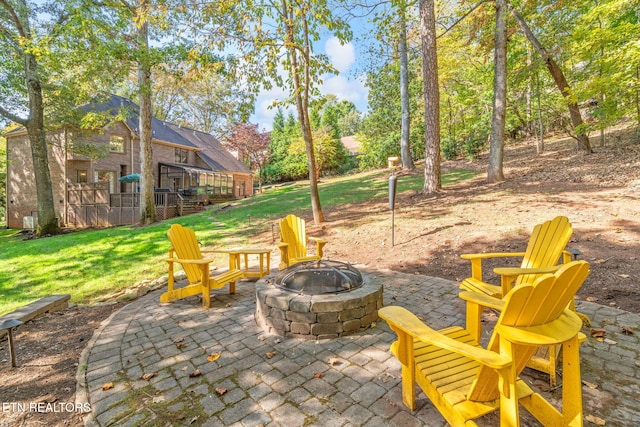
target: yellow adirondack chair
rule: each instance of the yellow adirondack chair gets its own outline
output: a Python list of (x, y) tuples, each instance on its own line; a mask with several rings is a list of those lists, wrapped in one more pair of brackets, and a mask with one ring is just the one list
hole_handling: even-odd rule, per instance
[[(579, 332), (583, 324), (577, 315), (566, 307), (589, 273), (589, 264), (583, 261), (575, 261), (561, 267), (556, 273), (541, 276), (532, 284), (524, 284), (513, 289), (503, 301), (502, 311), (486, 350), (464, 329), (456, 325), (439, 331), (432, 330), (406, 309), (395, 306), (383, 307), (378, 313), (399, 336), (390, 349), (402, 364), (402, 394), (405, 405), (414, 411), (417, 384), (451, 426), (478, 426), (473, 420), (494, 411), (499, 411), (500, 426), (520, 426), (519, 407), (520, 403), (545, 426), (583, 426), (583, 420), (580, 370), (579, 343), (586, 338)], [(562, 410), (556, 408), (518, 376), (538, 347), (561, 344), (563, 349)]]
[[(555, 271), (561, 267), (557, 264), (560, 258), (566, 263), (571, 261), (571, 253), (565, 250), (572, 233), (572, 227), (567, 217), (559, 216), (551, 220), (547, 221), (534, 227), (525, 253), (502, 253), (464, 254), (460, 256), (471, 261), (472, 276), (462, 281), (460, 288), (480, 294), (484, 294), (497, 298), (503, 298), (512, 287), (527, 283), (532, 283), (542, 274)], [(518, 268), (497, 268), (493, 271), (501, 277), (501, 286), (485, 283), (482, 278), (482, 259), (512, 256), (522, 256), (522, 265)], [(549, 374), (551, 387), (556, 385), (556, 362), (560, 349), (559, 345), (542, 349), (529, 361), (529, 367)], [(495, 308), (500, 304), (491, 298), (485, 299), (476, 295), (475, 302), (484, 301), (486, 306), (478, 303), (474, 304), (467, 304), (466, 317), (467, 329), (476, 340), (480, 340), (482, 329), (481, 315), (486, 307)], [(590, 322), (586, 316), (579, 314), (583, 321)], [(570, 308), (575, 309), (573, 299), (570, 303)], [(467, 297), (472, 298), (473, 294)]]
[[(572, 227), (567, 217), (559, 216), (552, 220), (536, 225), (533, 230), (525, 252), (501, 253), (462, 254), (461, 258), (471, 261), (471, 277), (463, 280), (460, 287), (464, 290), (479, 292), (499, 298), (507, 294), (512, 287), (522, 283), (532, 283), (541, 274), (552, 272), (558, 269), (557, 264), (562, 255), (563, 263), (571, 261), (571, 253), (564, 251), (572, 235)], [(483, 274), (482, 261), (487, 258), (522, 257), (522, 262), (520, 268), (497, 268), (493, 271), (501, 277), (501, 286), (489, 284), (483, 281)]]
[[(169, 251), (169, 258), (165, 260), (168, 264), (168, 290), (160, 296), (160, 302), (169, 302), (195, 295), (202, 293), (203, 307), (209, 308), (211, 302), (210, 293), (211, 289), (223, 288), (228, 282), (230, 285), (230, 294), (235, 294), (236, 282), (244, 277), (244, 273), (238, 269), (235, 262), (230, 260), (230, 267), (228, 271), (214, 276), (210, 276), (210, 265), (214, 260), (204, 258), (199, 246), (194, 231), (179, 224), (173, 224), (167, 234), (172, 245)], [(185, 271), (189, 284), (183, 288), (174, 289), (174, 263), (179, 263)]]
[[(306, 236), (306, 228), (304, 220), (291, 214), (280, 220), (280, 242), (277, 244), (281, 252), (281, 261), (278, 268), (281, 270), (291, 265), (296, 263), (321, 259), (323, 255), (323, 248), (327, 242), (323, 239), (319, 238)], [(316, 255), (308, 255), (307, 250), (307, 239), (315, 241), (316, 245)]]

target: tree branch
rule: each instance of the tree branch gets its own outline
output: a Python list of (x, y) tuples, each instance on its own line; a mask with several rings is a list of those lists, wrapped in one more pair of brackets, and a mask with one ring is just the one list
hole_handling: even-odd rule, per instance
[(446, 28), (445, 29), (443, 33), (439, 34), (436, 38), (437, 39), (445, 35), (446, 34), (467, 17), (473, 12), (481, 5), (487, 2), (492, 1), (490, 0), (481, 0), (463, 15), (453, 23), (450, 27)]
[(15, 24), (19, 34), (23, 37), (28, 38), (29, 36), (28, 32), (25, 31), (19, 18), (19, 17), (12, 6), (8, 4), (6, 0), (0, 0), (0, 5), (4, 7), (10, 15), (12, 20)]
[(0, 106), (0, 115), (1, 115), (8, 119), (12, 121), (20, 124), (26, 127), (28, 123), (28, 119), (25, 119), (18, 116), (12, 113)]

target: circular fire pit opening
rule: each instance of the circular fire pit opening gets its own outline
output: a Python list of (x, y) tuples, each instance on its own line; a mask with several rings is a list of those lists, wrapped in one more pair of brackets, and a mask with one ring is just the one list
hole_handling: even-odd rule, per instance
[(335, 293), (351, 291), (362, 286), (362, 277), (360, 271), (349, 264), (344, 262), (329, 260), (320, 260), (310, 262), (295, 264), (282, 271), (275, 279), (275, 286), (281, 289), (307, 295), (314, 295)]
[(335, 338), (359, 332), (372, 326), (378, 319), (377, 312), (383, 305), (383, 287), (380, 279), (370, 274), (361, 271), (348, 264), (337, 261), (323, 260), (296, 264), (279, 273), (277, 277), (266, 277), (256, 282), (256, 322), (266, 331), (275, 335), (316, 340)]

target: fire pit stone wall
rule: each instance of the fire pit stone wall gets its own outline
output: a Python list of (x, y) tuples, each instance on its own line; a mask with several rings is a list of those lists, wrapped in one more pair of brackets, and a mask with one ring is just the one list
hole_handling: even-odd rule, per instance
[(363, 286), (352, 291), (332, 294), (312, 295), (305, 295), (279, 289), (273, 286), (273, 279), (268, 277), (256, 282), (256, 322), (266, 331), (272, 334), (283, 336), (317, 340), (335, 338), (359, 332), (372, 326), (378, 319), (377, 312), (383, 305), (383, 288), (381, 280), (374, 276), (363, 273)]

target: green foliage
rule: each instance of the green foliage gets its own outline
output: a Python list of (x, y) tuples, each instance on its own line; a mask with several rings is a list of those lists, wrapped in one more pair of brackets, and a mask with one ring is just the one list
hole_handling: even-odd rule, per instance
[[(309, 212), (308, 185), (292, 185), (263, 193), (254, 197), (234, 202), (232, 209), (212, 210), (167, 221), (144, 227), (125, 226), (107, 229), (79, 231), (43, 239), (23, 240), (16, 230), (0, 230), (0, 278), (0, 315), (13, 310), (34, 300), (51, 294), (70, 293), (72, 303), (87, 304), (109, 293), (143, 280), (152, 280), (166, 274), (166, 258), (169, 244), (166, 234), (171, 224), (177, 222), (194, 230), (203, 246), (222, 247), (229, 244), (252, 245), (257, 234), (271, 231), (271, 224), (289, 212)], [(319, 188), (325, 207), (332, 208), (348, 204), (378, 200), (384, 202), (387, 196), (387, 170), (323, 180)], [(400, 178), (398, 192), (419, 190), (422, 185), (422, 176), (418, 174)], [(475, 172), (465, 171), (454, 171), (444, 175), (444, 182), (454, 182), (472, 177)], [(226, 260), (221, 254), (216, 261), (216, 266), (225, 266)], [(223, 227), (212, 227), (211, 222), (223, 224)]]

